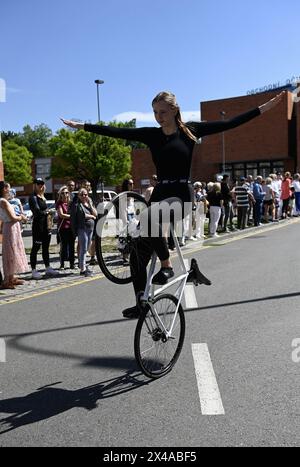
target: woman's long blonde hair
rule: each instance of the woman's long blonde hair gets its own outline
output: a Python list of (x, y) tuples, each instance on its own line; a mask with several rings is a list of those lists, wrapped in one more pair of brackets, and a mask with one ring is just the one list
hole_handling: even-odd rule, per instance
[(191, 139), (194, 141), (197, 141), (197, 139), (185, 124), (182, 120), (181, 114), (180, 112), (180, 108), (173, 93), (166, 91), (162, 91), (156, 95), (152, 102), (152, 106), (156, 103), (163, 101), (170, 105), (172, 109), (177, 110), (177, 112), (175, 116), (176, 123), (179, 128), (180, 129)]
[(61, 187), (58, 192), (58, 197), (57, 202), (59, 201), (63, 201), (61, 200), (63, 199), (62, 192), (66, 190), (69, 192), (68, 187), (65, 185)]

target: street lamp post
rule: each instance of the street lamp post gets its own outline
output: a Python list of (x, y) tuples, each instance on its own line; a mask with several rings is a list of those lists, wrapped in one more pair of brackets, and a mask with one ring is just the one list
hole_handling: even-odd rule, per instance
[[(97, 99), (98, 117), (98, 122), (100, 122), (100, 111), (99, 94), (99, 85), (104, 84), (104, 81), (96, 78), (95, 83), (97, 87)], [(101, 183), (102, 197), (102, 201), (104, 201), (104, 182), (102, 178), (101, 179)]]
[[(222, 132), (222, 171), (224, 175), (225, 173), (225, 134), (226, 133)], [(225, 111), (221, 111), (220, 114), (221, 115), (223, 120), (225, 119), (226, 112)]]
[(103, 80), (97, 79), (96, 78), (95, 83), (97, 87), (97, 99), (98, 115), (98, 120), (100, 123), (100, 112), (99, 95), (99, 85), (103, 84), (104, 82)]

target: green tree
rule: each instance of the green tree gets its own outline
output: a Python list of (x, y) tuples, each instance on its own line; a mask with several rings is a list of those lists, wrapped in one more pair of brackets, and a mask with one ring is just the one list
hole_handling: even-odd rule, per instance
[(32, 129), (30, 125), (26, 125), (23, 129), (23, 133), (20, 133), (14, 136), (13, 139), (18, 145), (25, 146), (32, 153), (34, 158), (51, 157), (50, 146), (50, 141), (53, 135), (51, 129), (44, 124), (34, 126)]
[[(54, 177), (70, 177), (80, 179), (86, 178), (91, 182), (94, 198), (96, 198), (96, 192), (99, 181), (109, 185), (119, 184), (129, 173), (131, 166), (131, 149), (129, 142), (119, 139), (102, 136), (82, 130), (75, 131), (66, 129), (60, 129), (56, 136), (51, 139), (51, 149), (54, 156), (51, 175)], [(129, 126), (113, 122), (109, 125), (122, 126)]]
[(31, 164), (33, 157), (26, 147), (20, 146), (13, 141), (8, 140), (3, 143), (3, 151), (4, 173), (5, 178), (10, 184), (18, 185), (32, 182), (31, 169)]

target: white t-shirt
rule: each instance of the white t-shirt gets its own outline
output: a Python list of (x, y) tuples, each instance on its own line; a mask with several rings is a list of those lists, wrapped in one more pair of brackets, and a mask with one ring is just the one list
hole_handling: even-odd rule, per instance
[(293, 188), (294, 186), (295, 192), (300, 192), (300, 181), (296, 180), (295, 179), (292, 183)]

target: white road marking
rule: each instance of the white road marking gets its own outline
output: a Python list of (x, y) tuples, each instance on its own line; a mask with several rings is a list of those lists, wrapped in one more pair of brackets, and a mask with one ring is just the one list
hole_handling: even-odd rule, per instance
[(200, 401), (201, 409), (203, 415), (224, 415), (225, 413), (218, 386), (209, 353), (207, 344), (203, 343), (198, 343), (196, 344), (192, 344), (192, 351), (197, 382)]
[(6, 345), (5, 340), (1, 338), (0, 341), (0, 362), (6, 362)]
[[(185, 303), (185, 307), (186, 309), (193, 308), (198, 308), (198, 306), (194, 288), (194, 285), (192, 284), (187, 283), (184, 290)], [(186, 259), (184, 259), (185, 266), (188, 267), (189, 267), (189, 261)]]

